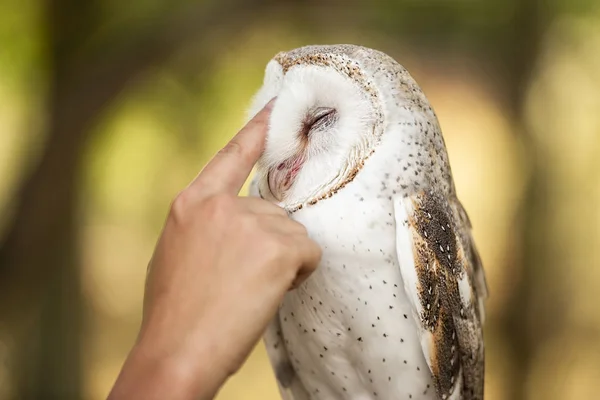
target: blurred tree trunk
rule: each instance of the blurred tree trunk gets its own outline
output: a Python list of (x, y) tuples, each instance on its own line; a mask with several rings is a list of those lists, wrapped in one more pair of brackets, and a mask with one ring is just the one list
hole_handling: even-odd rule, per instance
[(549, 264), (545, 265), (549, 232), (547, 212), (545, 202), (548, 180), (544, 168), (544, 162), (536, 148), (536, 143), (528, 130), (525, 111), (526, 96), (531, 78), (538, 61), (543, 35), (550, 22), (551, 14), (548, 3), (541, 0), (522, 0), (515, 2), (515, 11), (510, 29), (503, 44), (503, 52), (507, 74), (507, 107), (517, 132), (523, 140), (530, 176), (514, 223), (515, 254), (507, 258), (516, 264), (508, 268), (516, 273), (510, 299), (499, 318), (500, 332), (509, 349), (509, 370), (511, 375), (506, 383), (507, 399), (524, 400), (528, 398), (528, 383), (532, 373), (535, 359), (545, 342), (557, 332), (560, 303), (551, 293), (555, 293), (560, 284), (556, 279), (550, 280), (556, 274), (547, 270)]
[[(271, 4), (269, 0), (202, 2), (177, 10), (151, 26), (131, 27), (129, 31), (106, 37), (90, 51), (85, 42), (98, 28), (96, 1), (46, 0), (45, 14), (49, 40), (47, 48), (50, 85), (46, 144), (39, 161), (17, 195), (15, 211), (7, 234), (0, 244), (0, 328), (10, 330), (15, 347), (11, 359), (14, 386), (12, 393), (15, 399), (41, 399), (45, 398), (78, 399), (82, 397), (81, 378), (82, 372), (81, 355), (84, 300), (81, 293), (78, 242), (78, 194), (85, 147), (89, 139), (93, 123), (120, 91), (133, 79), (150, 66), (162, 62), (184, 45), (197, 38), (209, 38), (208, 32), (218, 27), (228, 27), (231, 33), (216, 40), (205, 40), (207, 49), (212, 50), (241, 32), (240, 26)], [(211, 57), (208, 50), (201, 59), (209, 65)]]
[(80, 112), (81, 107), (73, 101), (73, 94), (68, 87), (68, 66), (73, 55), (96, 25), (94, 18), (94, 2), (71, 0), (48, 0), (45, 11), (48, 42), (49, 95), (48, 99), (47, 144), (39, 163), (21, 190), (13, 224), (0, 250), (0, 266), (4, 275), (3, 282), (11, 282), (9, 306), (19, 305), (15, 310), (25, 314), (13, 316), (17, 320), (24, 317), (29, 321), (18, 333), (14, 367), (15, 397), (22, 399), (38, 399), (58, 396), (65, 399), (75, 399), (80, 397), (81, 368), (80, 357), (81, 319), (82, 299), (80, 290), (77, 247), (76, 214), (77, 184), (85, 141), (89, 131), (90, 113)]

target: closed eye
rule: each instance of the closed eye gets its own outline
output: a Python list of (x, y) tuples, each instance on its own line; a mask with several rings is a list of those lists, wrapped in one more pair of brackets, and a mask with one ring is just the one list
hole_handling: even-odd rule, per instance
[(304, 130), (306, 134), (308, 134), (313, 131), (325, 128), (335, 122), (337, 118), (337, 110), (333, 108), (325, 107), (318, 107), (311, 111), (307, 117), (305, 123)]

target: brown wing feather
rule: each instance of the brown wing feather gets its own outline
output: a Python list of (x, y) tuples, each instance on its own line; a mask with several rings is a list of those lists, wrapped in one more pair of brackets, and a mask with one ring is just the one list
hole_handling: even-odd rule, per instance
[(478, 400), (483, 398), (483, 382), (484, 360), (482, 324), (482, 290), (476, 279), (477, 271), (483, 272), (469, 232), (469, 226), (452, 202), (434, 193), (421, 192), (412, 196), (396, 199), (394, 204), (396, 213), (398, 257), (406, 291), (414, 307), (415, 315), (421, 323), (422, 346), (434, 378), (437, 392), (442, 399)]
[(475, 289), (481, 304), (480, 309), (482, 324), (484, 320), (484, 315), (483, 300), (489, 296), (489, 291), (482, 262), (471, 233), (472, 224), (464, 207), (456, 197), (450, 201), (453, 210), (459, 219), (459, 225), (462, 225), (463, 229), (460, 229), (459, 234), (462, 246), (466, 253), (466, 257), (468, 258), (467, 267), (474, 278)]

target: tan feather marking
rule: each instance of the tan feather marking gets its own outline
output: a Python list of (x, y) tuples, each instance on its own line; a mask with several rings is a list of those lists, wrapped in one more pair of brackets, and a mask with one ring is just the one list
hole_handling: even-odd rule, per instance
[(459, 341), (459, 336), (473, 338), (464, 329), (459, 321), (467, 318), (471, 311), (462, 304), (457, 280), (465, 276), (466, 254), (460, 245), (450, 213), (444, 206), (445, 202), (430, 194), (421, 193), (411, 198), (414, 212), (408, 217), (413, 240), (413, 250), (418, 281), (419, 301), (422, 307), (421, 320), (423, 328), (432, 333), (432, 342), (430, 348), (430, 364), (437, 392), (441, 398), (448, 398), (455, 388), (465, 362), (464, 344)]
[[(426, 240), (415, 232), (413, 236), (415, 263), (419, 280), (419, 292), (420, 302), (422, 306), (421, 323), (432, 335), (430, 365), (439, 396), (445, 394), (449, 395), (453, 389), (460, 372), (459, 353), (457, 337), (449, 303), (450, 298), (447, 287), (450, 280)], [(416, 230), (418, 225), (411, 224), (413, 230)], [(411, 222), (419, 223), (413, 219)]]
[[(371, 152), (365, 159), (360, 162), (358, 166), (351, 171), (346, 178), (331, 189), (331, 190), (320, 196), (305, 203), (309, 205), (314, 205), (319, 201), (330, 197), (349, 183), (354, 180), (354, 179), (358, 173), (364, 165), (364, 161), (375, 151), (371, 151)], [(292, 213), (298, 210), (302, 209), (304, 204), (300, 204), (288, 209), (288, 212)]]

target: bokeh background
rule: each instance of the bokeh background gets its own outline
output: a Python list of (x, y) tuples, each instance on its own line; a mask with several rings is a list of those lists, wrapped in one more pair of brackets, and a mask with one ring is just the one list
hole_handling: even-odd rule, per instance
[[(307, 44), (355, 43), (383, 50), (407, 67), (422, 86), (438, 114), (445, 135), (459, 195), (470, 214), (487, 273), (491, 296), (488, 302), (486, 394), (487, 400), (596, 399), (600, 390), (600, 81), (600, 2), (592, 0), (408, 0), (404, 1), (134, 0), (0, 0), (0, 399), (105, 399), (138, 330), (146, 266), (172, 198), (241, 126), (251, 96), (261, 83), (264, 66), (276, 52)], [(278, 399), (277, 389), (262, 343), (256, 348), (243, 369), (226, 384), (217, 399)]]

